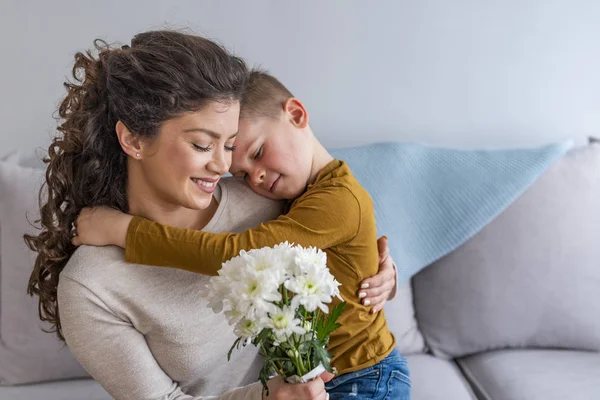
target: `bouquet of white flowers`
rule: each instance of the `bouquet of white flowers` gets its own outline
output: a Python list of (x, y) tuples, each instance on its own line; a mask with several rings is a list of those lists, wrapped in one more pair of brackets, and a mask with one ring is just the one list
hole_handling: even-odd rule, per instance
[(268, 247), (245, 251), (223, 264), (218, 276), (211, 278), (206, 291), (210, 306), (216, 314), (224, 311), (231, 325), (235, 325), (234, 332), (237, 338), (228, 354), (228, 361), (233, 350), (250, 342), (261, 349), (266, 359), (259, 376), (264, 388), (271, 375), (278, 374), (291, 383), (307, 382), (325, 371), (334, 372), (330, 364), (331, 355), (325, 350), (331, 333), (340, 326), (337, 321), (346, 303), (340, 303), (329, 312), (328, 304), (336, 297), (341, 300), (339, 289), (340, 284), (329, 271), (326, 264), (326, 254), (320, 249), (295, 246), (285, 242), (272, 248)]

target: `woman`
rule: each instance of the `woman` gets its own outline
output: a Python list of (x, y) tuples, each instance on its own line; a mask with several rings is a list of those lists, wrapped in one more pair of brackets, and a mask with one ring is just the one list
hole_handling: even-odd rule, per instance
[[(282, 212), (282, 204), (258, 196), (237, 179), (218, 180), (229, 168), (239, 118), (239, 100), (243, 92), (247, 74), (246, 64), (209, 40), (176, 32), (157, 31), (138, 34), (129, 46), (112, 50), (105, 43), (97, 42), (98, 56), (77, 53), (73, 73), (76, 83), (66, 83), (68, 94), (59, 109), (61, 137), (56, 137), (50, 147), (46, 179), (47, 199), (41, 210), (42, 233), (26, 238), (31, 248), (39, 253), (29, 284), (29, 293), (40, 296), (40, 317), (50, 322), (86, 370), (116, 399), (187, 399), (215, 395), (220, 399), (259, 399), (264, 396), (260, 383), (256, 382), (262, 359), (250, 345), (226, 363), (225, 356), (234, 340), (232, 329), (221, 315), (214, 315), (200, 296), (206, 278), (186, 271), (127, 265), (122, 250), (110, 247), (103, 248), (83, 247), (77, 250), (71, 245), (71, 226), (82, 207), (104, 205), (173, 226), (212, 231), (240, 231), (276, 217)], [(290, 385), (275, 377), (269, 383), (270, 399), (324, 399), (326, 395), (321, 378), (307, 384)], [(367, 297), (378, 293), (376, 287)]]

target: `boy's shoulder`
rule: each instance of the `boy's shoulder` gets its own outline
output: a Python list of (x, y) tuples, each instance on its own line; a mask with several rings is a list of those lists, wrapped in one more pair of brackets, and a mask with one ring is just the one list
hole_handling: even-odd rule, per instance
[(337, 187), (341, 193), (346, 192), (351, 193), (360, 203), (366, 200), (370, 200), (370, 196), (366, 190), (355, 177), (347, 163), (342, 160), (336, 159), (327, 165), (320, 173), (315, 184), (310, 187), (315, 189), (322, 188), (332, 188), (335, 192)]

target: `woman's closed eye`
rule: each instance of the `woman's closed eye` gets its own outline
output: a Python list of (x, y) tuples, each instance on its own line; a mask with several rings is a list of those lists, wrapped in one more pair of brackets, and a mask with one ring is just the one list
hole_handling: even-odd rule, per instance
[(205, 147), (198, 145), (194, 143), (192, 143), (192, 145), (196, 150), (204, 152), (209, 152), (211, 150), (210, 146)]
[[(192, 144), (195, 149), (202, 152), (207, 152), (211, 151), (211, 147), (209, 146), (205, 147), (192, 143), (194, 144)], [(226, 151), (234, 152), (232, 151), (234, 151), (236, 147), (235, 145), (231, 146), (229, 146), (225, 145), (224, 147)]]

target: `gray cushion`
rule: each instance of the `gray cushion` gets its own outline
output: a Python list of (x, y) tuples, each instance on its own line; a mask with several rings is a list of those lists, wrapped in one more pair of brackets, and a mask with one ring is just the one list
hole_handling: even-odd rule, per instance
[(600, 399), (600, 353), (553, 350), (507, 350), (485, 353), (465, 358), (458, 361), (479, 398), (483, 400), (594, 400)]
[(476, 399), (474, 395), (465, 379), (454, 362), (440, 359), (426, 354), (410, 355), (406, 357), (408, 362), (412, 382), (411, 393), (412, 400), (471, 400)]
[(109, 400), (113, 398), (95, 381), (91, 379), (81, 379), (77, 380), (51, 382), (22, 386), (0, 387), (0, 400), (41, 400)]
[(26, 247), (23, 238), (23, 233), (36, 231), (28, 222), (38, 219), (39, 209), (36, 197), (43, 178), (43, 170), (27, 168), (0, 162), (0, 191), (2, 199), (0, 203), (0, 219), (2, 223), (0, 227), (0, 246), (2, 253), (2, 262), (0, 273), (0, 384), (18, 384), (88, 376), (63, 343), (59, 342), (55, 335), (43, 332), (42, 328), (48, 329), (48, 325), (43, 324), (38, 320), (37, 299), (26, 295), (27, 283), (34, 264), (35, 254)]
[[(9, 153), (4, 156), (0, 158), (0, 162), (3, 162), (9, 164), (17, 164), (19, 159), (19, 155), (18, 152), (14, 151), (14, 152)], [(0, 271), (1, 269), (1, 263), (2, 265), (1, 256), (2, 252), (1, 243), (1, 236), (0, 239)], [(4, 202), (3, 201), (2, 197), (2, 193), (0, 190), (0, 203)], [(1, 228), (0, 230), (0, 236), (1, 234)], [(1, 221), (0, 219), (0, 223), (1, 225)], [(0, 276), (1, 278), (1, 273)]]
[(389, 328), (394, 335), (397, 341), (396, 348), (404, 355), (419, 353), (423, 353), (425, 349), (424, 339), (417, 325), (413, 303), (412, 289), (409, 282), (399, 287), (394, 300), (386, 302), (385, 307), (385, 314)]
[(454, 252), (430, 266), (413, 279), (414, 299), (418, 322), (427, 344), (434, 354), (447, 357), (458, 357), (493, 349), (509, 347), (557, 347), (588, 350), (600, 349), (600, 211), (600, 144), (593, 144), (572, 151), (558, 162), (523, 195), (472, 239)]

